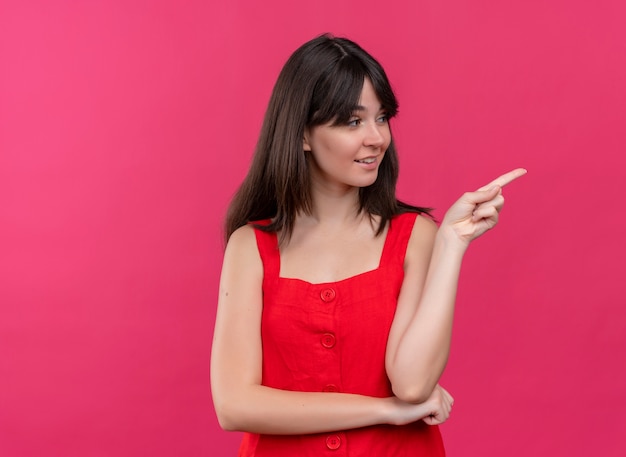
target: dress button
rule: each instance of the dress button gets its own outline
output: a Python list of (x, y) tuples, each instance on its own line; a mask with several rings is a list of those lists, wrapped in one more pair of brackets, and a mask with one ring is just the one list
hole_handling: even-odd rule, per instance
[(328, 303), (334, 300), (336, 296), (336, 294), (335, 290), (331, 288), (327, 288), (327, 289), (322, 290), (320, 295), (322, 300), (323, 301)]
[(340, 436), (336, 435), (331, 435), (326, 438), (326, 443), (327, 447), (331, 450), (335, 450), (339, 448), (341, 444)]
[(321, 390), (324, 392), (339, 392), (339, 390), (337, 386), (333, 384), (328, 384)]
[(321, 341), (322, 346), (329, 349), (335, 346), (336, 340), (335, 336), (331, 333), (327, 333), (323, 335), (322, 334)]

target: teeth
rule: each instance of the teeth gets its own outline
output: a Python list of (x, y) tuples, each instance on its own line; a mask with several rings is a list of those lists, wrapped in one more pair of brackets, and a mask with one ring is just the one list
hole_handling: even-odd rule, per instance
[(367, 159), (355, 160), (358, 162), (368, 164), (374, 163), (376, 159), (374, 158), (365, 158)]

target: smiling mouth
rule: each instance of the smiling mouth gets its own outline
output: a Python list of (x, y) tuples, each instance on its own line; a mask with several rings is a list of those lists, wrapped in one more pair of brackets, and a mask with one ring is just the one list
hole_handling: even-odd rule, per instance
[(368, 158), (367, 158), (355, 160), (355, 162), (359, 163), (370, 164), (374, 163), (376, 160), (376, 158), (370, 158), (372, 157)]

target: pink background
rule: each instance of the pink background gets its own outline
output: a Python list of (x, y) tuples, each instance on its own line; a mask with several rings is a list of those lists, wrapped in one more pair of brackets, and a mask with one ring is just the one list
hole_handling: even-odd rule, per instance
[(233, 456), (240, 436), (219, 430), (209, 392), (209, 356), (222, 250), (221, 227), (225, 207), (247, 168), (273, 82), (286, 58), (299, 44), (326, 30), (353, 38), (378, 58), (387, 70), (401, 102), (401, 114), (393, 124), (402, 162), (399, 196), (414, 203), (435, 206), (438, 218), (459, 195), (516, 166), (528, 167), (529, 175), (506, 189), (507, 203), (500, 227), (470, 248), (461, 281), (452, 355), (443, 383), (457, 399), (452, 419), (442, 427), (449, 456), (625, 456), (626, 404), (626, 310), (624, 306), (626, 99), (626, 33), (623, 2), (616, 1), (320, 1), (306, 3), (290, 1), (1, 1), (0, 5), (0, 454), (4, 457), (58, 456)]

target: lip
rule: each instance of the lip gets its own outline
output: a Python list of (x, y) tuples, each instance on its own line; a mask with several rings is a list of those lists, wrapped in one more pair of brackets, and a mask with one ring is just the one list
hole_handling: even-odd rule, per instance
[[(378, 156), (367, 156), (369, 157), (364, 157), (359, 159), (355, 159), (355, 163), (361, 167), (367, 170), (373, 170), (378, 168), (379, 162), (380, 161)], [(359, 162), (358, 160), (365, 160), (368, 159), (372, 159), (374, 160), (370, 163)]]

